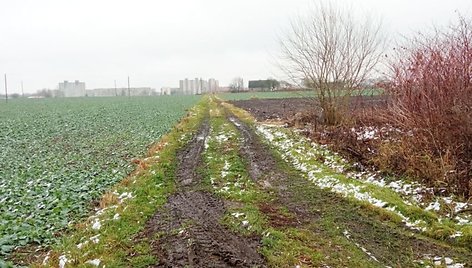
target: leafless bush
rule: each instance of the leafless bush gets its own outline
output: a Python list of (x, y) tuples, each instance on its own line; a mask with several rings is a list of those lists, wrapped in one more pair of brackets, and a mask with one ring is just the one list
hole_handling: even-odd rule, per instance
[(406, 132), (401, 141), (394, 145), (386, 145), (381, 149), (379, 162), (383, 162), (387, 166), (394, 166), (410, 175), (416, 176), (438, 187), (445, 187), (466, 197), (472, 196), (472, 36), (472, 22), (460, 16), (458, 23), (450, 26), (446, 29), (436, 29), (432, 35), (420, 34), (416, 37), (408, 41), (409, 45), (398, 49), (396, 55), (391, 64), (391, 82), (388, 88), (391, 100), (388, 110), (384, 115), (387, 121), (397, 126)]
[(340, 123), (345, 108), (349, 102), (349, 98), (365, 81), (370, 75), (381, 58), (384, 40), (380, 30), (382, 25), (366, 15), (362, 19), (352, 16), (351, 12), (336, 6), (331, 2), (319, 0), (314, 2), (314, 6), (306, 16), (300, 16), (292, 21), (290, 30), (281, 38), (282, 58), (281, 67), (293, 81), (303, 81), (303, 86), (311, 88), (315, 91), (322, 109), (325, 123), (333, 125)]

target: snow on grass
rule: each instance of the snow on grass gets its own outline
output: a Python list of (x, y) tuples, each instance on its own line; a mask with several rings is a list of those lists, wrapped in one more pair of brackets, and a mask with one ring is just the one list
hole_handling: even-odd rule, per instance
[(126, 201), (125, 200), (134, 198), (131, 192), (125, 192), (121, 193), (118, 197), (119, 201), (120, 204), (124, 202), (122, 201)]
[(94, 243), (94, 244), (98, 244), (100, 240), (100, 236), (102, 235), (98, 234), (96, 235), (91, 237), (88, 239)]
[(86, 242), (82, 242), (76, 245), (78, 246), (75, 246), (79, 249), (81, 249), (88, 244), (88, 241), (84, 241)]
[(234, 118), (230, 117), (232, 118), (229, 118), (229, 119), (235, 126), (240, 127), (241, 125), (241, 124), (237, 122)]
[[(283, 159), (291, 164), (311, 181), (321, 188), (330, 190), (344, 196), (367, 202), (376, 207), (384, 208), (399, 216), (406, 226), (412, 229), (420, 231), (426, 231), (427, 223), (423, 220), (419, 219), (413, 220), (406, 216), (403, 209), (418, 207), (422, 205), (432, 211), (438, 211), (441, 207), (440, 202), (447, 203), (457, 211), (466, 207), (467, 204), (455, 201), (451, 198), (446, 198), (442, 197), (431, 204), (422, 204), (421, 193), (431, 193), (432, 189), (422, 186), (417, 183), (410, 183), (399, 180), (389, 182), (377, 174), (366, 172), (347, 172), (349, 164), (345, 159), (341, 158), (338, 154), (330, 152), (327, 147), (313, 143), (301, 136), (293, 137), (284, 132), (282, 128), (274, 126), (257, 125), (257, 133), (263, 137), (280, 152)], [(381, 193), (385, 187), (397, 193), (400, 199), (396, 197), (393, 202), (391, 197), (384, 197)], [(470, 218), (456, 216), (456, 220), (462, 225), (471, 224)], [(316, 160), (322, 160), (321, 164)], [(461, 233), (455, 233), (456, 237)]]
[(101, 226), (100, 220), (96, 218), (93, 223), (92, 228), (94, 230), (100, 230)]
[(429, 255), (424, 255), (424, 259), (416, 261), (418, 263), (423, 265), (427, 265), (424, 267), (431, 267), (430, 263), (431, 264), (435, 267), (457, 268), (464, 268), (466, 264), (455, 262), (452, 258), (448, 257), (433, 256)]
[(66, 265), (68, 261), (68, 257), (67, 259), (66, 255), (61, 255), (59, 258), (59, 268), (64, 268)]
[(89, 264), (94, 266), (97, 267), (100, 265), (101, 261), (100, 259), (94, 259), (92, 260), (86, 261), (86, 264)]

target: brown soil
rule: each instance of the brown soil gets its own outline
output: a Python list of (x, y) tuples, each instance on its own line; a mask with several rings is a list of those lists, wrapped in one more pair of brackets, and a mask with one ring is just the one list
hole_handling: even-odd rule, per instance
[[(284, 120), (293, 119), (298, 113), (316, 113), (319, 108), (314, 98), (285, 98), (283, 99), (253, 99), (247, 100), (229, 101), (234, 105), (243, 109), (251, 113), (258, 121), (275, 120)], [(386, 105), (386, 101), (384, 97), (380, 96), (363, 96), (359, 97), (351, 97), (351, 109), (359, 108), (363, 109), (382, 106)]]
[[(230, 115), (229, 119), (244, 136), (244, 143), (240, 151), (241, 155), (248, 160), (247, 166), (252, 178), (264, 187), (269, 187), (276, 191), (277, 197), (270, 205), (264, 204), (260, 206), (261, 211), (266, 214), (270, 224), (275, 227), (295, 227), (308, 230), (330, 240), (337, 231), (325, 229), (336, 229), (349, 231), (352, 240), (365, 248), (375, 256), (381, 264), (396, 267), (405, 267), (405, 265), (413, 265), (412, 260), (422, 259), (425, 254), (430, 254), (442, 256), (448, 256), (466, 262), (472, 258), (471, 254), (460, 249), (456, 249), (445, 246), (427, 238), (412, 233), (402, 229), (388, 221), (384, 221), (375, 211), (357, 206), (336, 194), (320, 189), (309, 183), (290, 167), (282, 165), (283, 160), (277, 159), (269, 148), (261, 142), (253, 129), (237, 118)], [(277, 215), (278, 206), (288, 208), (289, 215)], [(328, 226), (322, 221), (326, 218), (333, 219), (333, 226)]]
[(202, 152), (204, 148), (204, 143), (209, 131), (209, 125), (207, 121), (202, 124), (198, 133), (178, 155), (178, 165), (176, 173), (176, 179), (179, 188), (176, 193), (170, 196), (166, 205), (148, 221), (144, 231), (141, 235), (141, 239), (147, 238), (151, 243), (152, 250), (160, 262), (153, 267), (264, 267), (264, 260), (257, 251), (259, 244), (259, 239), (240, 236), (232, 232), (220, 223), (225, 211), (225, 206), (222, 200), (210, 193), (199, 188), (201, 178), (198, 172), (198, 168), (202, 162)]

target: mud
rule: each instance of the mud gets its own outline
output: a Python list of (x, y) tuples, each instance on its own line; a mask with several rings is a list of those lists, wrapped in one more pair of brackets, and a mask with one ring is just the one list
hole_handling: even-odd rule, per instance
[[(261, 212), (265, 213), (271, 225), (275, 227), (293, 227), (309, 229), (323, 237), (332, 237), (336, 230), (340, 230), (338, 236), (342, 235), (343, 230), (348, 231), (351, 235), (350, 239), (367, 249), (384, 265), (395, 267), (405, 267), (405, 265), (413, 265), (412, 260), (421, 260), (425, 254), (451, 257), (464, 262), (472, 257), (469, 253), (440, 244), (430, 239), (415, 235), (400, 228), (387, 221), (383, 221), (376, 212), (357, 206), (337, 195), (321, 189), (309, 183), (290, 167), (281, 164), (282, 159), (276, 159), (271, 150), (261, 142), (253, 129), (232, 115), (227, 117), (244, 136), (244, 143), (240, 150), (241, 155), (248, 160), (247, 166), (253, 179), (263, 186), (269, 185), (276, 191), (278, 198), (270, 206), (264, 205), (260, 207)], [(285, 207), (291, 212), (289, 216), (276, 215), (277, 206)], [(325, 217), (334, 220), (333, 226), (326, 227), (322, 221)]]
[[(209, 133), (209, 124), (208, 120), (205, 120), (199, 130), (197, 134), (192, 137), (187, 146), (180, 150), (177, 157), (179, 161), (176, 173), (176, 178), (179, 185), (185, 187), (198, 184), (200, 181), (200, 177), (198, 173), (198, 168), (202, 160), (202, 155), (204, 148), (205, 140)], [(181, 188), (184, 190), (186, 188)]]
[(295, 203), (290, 199), (293, 199), (293, 192), (287, 191), (293, 182), (289, 179), (289, 174), (280, 169), (278, 165), (278, 160), (273, 156), (271, 151), (259, 139), (253, 129), (233, 115), (228, 115), (228, 120), (231, 121), (242, 135), (244, 140), (243, 145), (240, 149), (240, 153), (245, 160), (246, 158), (247, 168), (251, 178), (264, 188), (274, 188), (278, 190), (278, 195), (279, 199), (276, 203), (287, 206), (291, 212), (297, 215), (296, 220), (297, 223), (307, 222), (318, 217), (318, 216), (309, 213), (310, 208), (303, 202)]
[(232, 232), (220, 223), (225, 211), (225, 203), (210, 192), (199, 189), (201, 179), (198, 170), (202, 162), (202, 153), (204, 149), (204, 144), (209, 131), (209, 123), (205, 121), (196, 135), (178, 154), (178, 167), (176, 171), (176, 180), (178, 184), (177, 193), (169, 197), (167, 204), (149, 220), (141, 236), (151, 241), (152, 252), (158, 258), (158, 263), (152, 267), (264, 267), (264, 260), (257, 251), (259, 244), (259, 239), (240, 236)]
[(257, 181), (265, 174), (269, 174), (273, 170), (273, 166), (276, 165), (276, 160), (273, 158), (265, 154), (261, 154), (262, 149), (257, 137), (252, 134), (250, 129), (244, 124), (235, 116), (229, 116), (228, 120), (232, 122), (243, 135), (245, 147), (244, 145), (241, 149), (242, 153), (248, 164), (248, 171), (250, 175), (253, 180)]
[[(297, 114), (309, 112), (318, 113), (319, 108), (316, 102), (313, 98), (286, 98), (282, 99), (255, 99), (234, 101), (230, 101), (230, 103), (251, 113), (258, 121), (277, 120), (285, 121), (294, 118)], [(384, 106), (386, 105), (386, 98), (379, 96), (364, 96), (362, 97), (352, 97), (350, 105), (351, 109), (363, 109)]]

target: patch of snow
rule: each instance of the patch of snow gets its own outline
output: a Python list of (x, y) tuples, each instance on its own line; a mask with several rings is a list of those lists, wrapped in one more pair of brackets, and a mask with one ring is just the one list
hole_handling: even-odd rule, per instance
[(429, 210), (439, 211), (441, 207), (440, 203), (439, 203), (437, 199), (436, 201), (431, 203), (424, 209)]
[(61, 255), (59, 258), (59, 268), (64, 268), (66, 264), (68, 261), (67, 257), (65, 255)]
[(218, 143), (222, 143), (228, 140), (230, 138), (224, 134), (220, 134), (220, 135), (215, 136), (215, 138)]
[(464, 218), (459, 216), (457, 216), (456, 215), (455, 220), (457, 220), (459, 225), (466, 225), (471, 224), (471, 220), (469, 219)]
[(456, 231), (455, 233), (450, 236), (450, 238), (455, 238), (460, 237), (464, 234), (460, 231)]
[(231, 215), (237, 218), (241, 217), (239, 216), (244, 216), (244, 213), (236, 212), (232, 213)]
[(95, 259), (91, 260), (85, 262), (88, 264), (90, 264), (97, 267), (100, 265), (101, 261), (100, 259)]
[(239, 127), (242, 125), (238, 123), (235, 119), (231, 117), (231, 118), (228, 119), (236, 126)]
[(77, 248), (80, 249), (81, 249), (88, 244), (88, 241), (87, 241), (77, 244)]
[(120, 215), (117, 213), (113, 216), (113, 220), (119, 220), (120, 219)]
[(374, 139), (378, 139), (379, 131), (379, 129), (375, 127), (370, 126), (368, 127), (361, 127), (357, 129), (356, 128), (352, 128), (351, 131), (352, 132), (356, 134), (357, 140), (362, 140), (362, 141)]
[(96, 218), (92, 226), (92, 229), (97, 230), (99, 230), (101, 228), (101, 224), (99, 219)]
[(94, 242), (92, 243), (98, 244), (100, 240), (100, 234), (96, 235), (92, 237), (90, 237), (90, 241)]
[(134, 198), (131, 192), (124, 192), (118, 196), (119, 202), (120, 204), (127, 199), (131, 199)]

